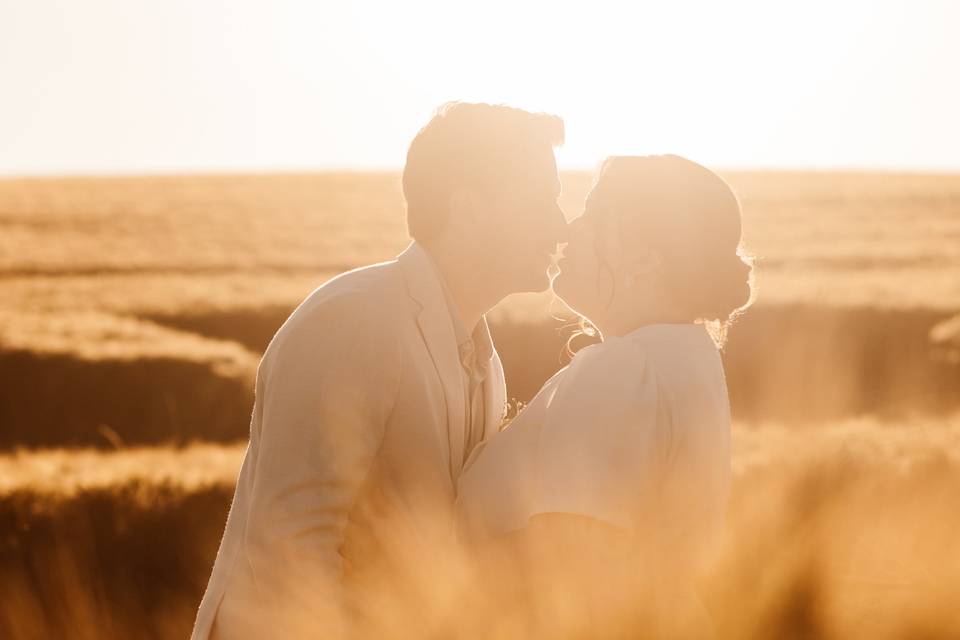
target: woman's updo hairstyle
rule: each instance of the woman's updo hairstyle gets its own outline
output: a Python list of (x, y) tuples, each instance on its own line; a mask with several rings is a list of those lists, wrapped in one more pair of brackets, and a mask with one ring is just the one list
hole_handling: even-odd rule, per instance
[(588, 213), (614, 216), (624, 247), (646, 246), (660, 254), (664, 290), (680, 308), (689, 312), (690, 320), (706, 322), (718, 344), (723, 344), (729, 324), (751, 304), (753, 297), (753, 261), (741, 248), (741, 211), (738, 199), (728, 184), (714, 172), (694, 162), (675, 155), (652, 156), (614, 156), (606, 160), (587, 200), (586, 209)]

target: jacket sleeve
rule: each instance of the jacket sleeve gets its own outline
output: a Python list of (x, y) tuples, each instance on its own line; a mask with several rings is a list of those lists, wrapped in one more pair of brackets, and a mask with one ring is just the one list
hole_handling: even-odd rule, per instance
[(259, 597), (277, 626), (270, 629), (273, 637), (328, 637), (340, 635), (342, 602), (340, 549), (348, 516), (373, 465), (399, 387), (400, 355), (399, 342), (391, 335), (390, 320), (370, 311), (366, 300), (347, 296), (322, 302), (296, 319), (296, 323), (283, 331), (265, 359), (259, 451), (247, 532), (248, 549), (259, 550), (249, 555)]

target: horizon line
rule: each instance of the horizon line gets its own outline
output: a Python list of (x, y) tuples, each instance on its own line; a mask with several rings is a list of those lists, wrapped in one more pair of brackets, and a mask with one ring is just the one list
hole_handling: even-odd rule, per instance
[[(289, 166), (272, 168), (256, 167), (219, 168), (212, 167), (137, 169), (110, 171), (103, 170), (81, 171), (47, 171), (12, 173), (0, 171), (0, 181), (59, 179), (89, 179), (171, 177), (264, 176), (297, 175), (402, 174), (402, 167), (371, 166), (367, 167), (345, 166), (309, 167)], [(830, 173), (933, 176), (960, 176), (960, 168), (902, 166), (832, 165), (766, 165), (762, 166), (734, 165), (705, 165), (719, 173), (802, 173), (815, 174)], [(573, 165), (562, 165), (558, 168), (561, 173), (585, 173), (599, 171), (600, 163), (595, 166)]]

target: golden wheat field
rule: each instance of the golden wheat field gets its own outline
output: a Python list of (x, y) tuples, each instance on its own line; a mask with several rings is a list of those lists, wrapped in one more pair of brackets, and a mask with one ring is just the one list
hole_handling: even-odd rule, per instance
[[(0, 181), (0, 638), (186, 638), (216, 552), (244, 447), (258, 357), (284, 318), (302, 298), (336, 272), (393, 257), (406, 245), (399, 175), (345, 174), (28, 179)], [(832, 173), (728, 173), (743, 203), (745, 247), (758, 258), (758, 303), (732, 328), (724, 356), (734, 417), (734, 484), (723, 551), (702, 587), (720, 638), (960, 638), (960, 176)], [(546, 294), (509, 298), (490, 314), (493, 335), (503, 359), (510, 397), (525, 402), (562, 363), (572, 321)], [(569, 217), (579, 213), (591, 176), (565, 173), (562, 205)]]

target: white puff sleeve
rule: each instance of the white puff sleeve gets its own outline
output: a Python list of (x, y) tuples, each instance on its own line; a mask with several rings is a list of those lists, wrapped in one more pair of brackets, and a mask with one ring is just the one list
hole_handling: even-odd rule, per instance
[(647, 513), (651, 513), (659, 492), (658, 488), (670, 454), (674, 415), (670, 400), (652, 367), (640, 350), (618, 349), (614, 339), (581, 351), (574, 359), (547, 412), (538, 449), (532, 515), (544, 513), (565, 513), (591, 517), (625, 528), (634, 529)]

